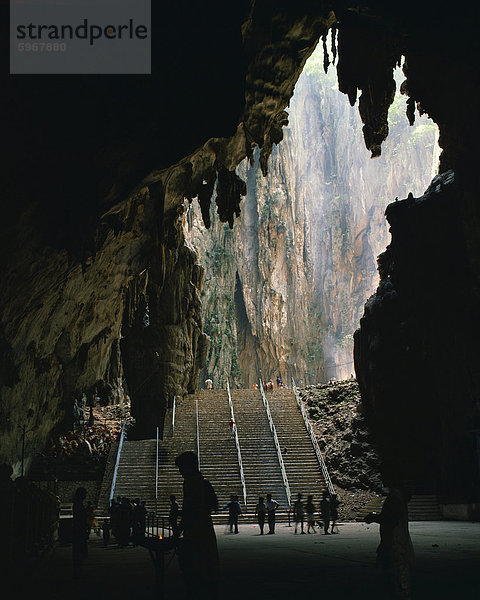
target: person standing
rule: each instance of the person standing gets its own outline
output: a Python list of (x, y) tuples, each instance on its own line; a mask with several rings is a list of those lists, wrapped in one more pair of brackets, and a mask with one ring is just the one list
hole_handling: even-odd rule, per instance
[(255, 513), (257, 516), (259, 526), (260, 530), (260, 535), (263, 535), (264, 531), (265, 515), (266, 517), (267, 511), (264, 501), (264, 497), (259, 497), (259, 498), (258, 502), (256, 506)]
[(302, 494), (298, 493), (297, 499), (294, 504), (294, 511), (295, 531), (296, 535), (299, 522), (301, 526), (301, 534), (305, 534), (304, 529), (304, 506), (302, 500)]
[(183, 503), (181, 520), (175, 537), (179, 537), (183, 533), (178, 549), (180, 566), (185, 580), (189, 599), (202, 600), (216, 600), (218, 596), (219, 559), (216, 538), (211, 516), (212, 511), (218, 511), (218, 500), (214, 490), (209, 481), (205, 479), (198, 468), (198, 458), (194, 452), (187, 451), (176, 457), (175, 463), (184, 479), (183, 488)]
[(238, 534), (238, 517), (242, 512), (240, 504), (238, 500), (238, 496), (233, 494), (230, 496), (230, 500), (221, 510), (228, 508), (229, 512), (229, 520), (228, 522), (230, 533)]
[(212, 390), (213, 388), (213, 381), (209, 378), (208, 377), (205, 381), (205, 386), (207, 390)]
[(316, 509), (313, 503), (313, 496), (308, 494), (307, 498), (307, 502), (305, 508), (307, 515), (307, 533), (311, 533), (310, 529), (312, 529), (314, 534), (316, 533), (315, 528), (315, 511)]
[(321, 513), (323, 524), (324, 532), (327, 536), (330, 532), (328, 531), (331, 517), (331, 504), (329, 496), (327, 491), (323, 491), (323, 496), (321, 502)]
[(73, 574), (75, 579), (80, 579), (82, 574), (82, 562), (88, 558), (88, 548), (87, 544), (88, 536), (88, 527), (89, 529), (87, 510), (83, 503), (86, 497), (86, 489), (83, 487), (78, 487), (75, 493), (73, 504), (73, 515), (72, 546)]
[(275, 523), (276, 511), (279, 506), (279, 504), (276, 500), (272, 499), (272, 495), (268, 493), (266, 497), (267, 499), (266, 504), (267, 514), (269, 529), (268, 534), (275, 534)]
[(414, 552), (408, 528), (408, 503), (410, 499), (410, 494), (402, 484), (394, 480), (391, 481), (384, 479), (385, 483), (389, 486), (389, 492), (384, 502), (380, 514), (371, 513), (365, 517), (364, 521), (369, 524), (375, 522), (380, 524), (380, 544), (377, 549), (377, 565), (381, 571), (384, 597), (403, 599), (408, 599), (412, 598), (411, 581), (411, 573), (414, 557)]
[(337, 526), (337, 530), (335, 533), (334, 529), (336, 525), (336, 521), (338, 520), (338, 508), (340, 504), (337, 494), (332, 494), (331, 497), (331, 534), (338, 533), (339, 533), (338, 528)]

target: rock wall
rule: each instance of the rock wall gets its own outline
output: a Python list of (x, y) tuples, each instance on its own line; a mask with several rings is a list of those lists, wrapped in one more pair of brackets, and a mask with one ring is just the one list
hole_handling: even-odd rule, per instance
[(419, 485), (439, 494), (443, 502), (456, 502), (478, 498), (480, 491), (477, 451), (477, 435), (480, 419), (477, 389), (477, 357), (478, 306), (470, 288), (472, 280), (466, 246), (463, 240), (462, 203), (452, 170), (434, 179), (426, 193), (417, 199), (412, 196), (387, 207), (387, 218), (391, 226), (392, 241), (379, 259), (380, 285), (375, 295), (367, 302), (359, 329), (355, 335), (355, 361), (368, 423), (376, 438), (386, 469), (394, 471), (414, 487)]
[(261, 372), (267, 377), (279, 374), (288, 382), (292, 375), (299, 381), (323, 381), (333, 377), (348, 377), (353, 371), (353, 332), (358, 325), (364, 304), (378, 283), (376, 257), (388, 243), (388, 232), (383, 210), (390, 200), (409, 191), (420, 193), (427, 187), (438, 160), (435, 125), (424, 115), (411, 127), (405, 115), (406, 100), (400, 93), (401, 74), (397, 72), (397, 93), (390, 109), (390, 136), (384, 144), (382, 156), (371, 160), (363, 142), (361, 118), (339, 91), (334, 68), (324, 72), (323, 49), (319, 46), (309, 59), (296, 87), (289, 108), (289, 125), (284, 127), (284, 140), (272, 150), (267, 178), (263, 177), (257, 154), (252, 168), (245, 160), (236, 171), (247, 183), (247, 194), (241, 205), (241, 215), (231, 231), (219, 223), (211, 209), (212, 231), (203, 235), (198, 206), (195, 202), (190, 211), (190, 238), (207, 270), (203, 309), (211, 344), (207, 370), (216, 385), (223, 385), (227, 375), (236, 383), (251, 386)]

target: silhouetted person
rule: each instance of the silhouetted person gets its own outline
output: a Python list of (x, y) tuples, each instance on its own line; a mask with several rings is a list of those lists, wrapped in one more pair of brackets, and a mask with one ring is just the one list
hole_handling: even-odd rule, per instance
[(240, 504), (238, 500), (238, 496), (232, 494), (230, 497), (230, 501), (221, 509), (223, 510), (228, 508), (229, 512), (229, 518), (228, 522), (230, 533), (235, 532), (233, 533), (238, 534), (238, 518), (241, 513), (241, 508)]
[(307, 533), (311, 533), (310, 528), (315, 534), (315, 514), (316, 508), (313, 502), (313, 498), (312, 494), (307, 496), (307, 501), (305, 505), (305, 509), (307, 514)]
[(141, 544), (145, 536), (145, 532), (146, 510), (144, 505), (142, 505), (139, 498), (136, 498), (133, 505), (132, 514), (132, 539), (134, 547)]
[(130, 536), (132, 521), (132, 506), (127, 497), (123, 497), (120, 504), (119, 513), (118, 531), (118, 535), (117, 539), (119, 547), (124, 547), (128, 546), (130, 540)]
[(109, 542), (110, 538), (110, 527), (108, 519), (105, 519), (102, 524), (103, 542), (104, 546), (107, 546)]
[(113, 498), (112, 498), (110, 507), (109, 511), (110, 517), (110, 529), (112, 534), (117, 542), (118, 543), (119, 536), (120, 514), (120, 503)]
[(301, 534), (305, 534), (304, 529), (304, 507), (302, 499), (302, 494), (298, 493), (297, 499), (294, 504), (294, 511), (295, 531), (296, 535), (299, 522), (301, 526)]
[(216, 539), (210, 512), (218, 510), (218, 500), (212, 486), (199, 471), (197, 455), (192, 452), (184, 452), (176, 458), (175, 463), (184, 479), (182, 515), (178, 530), (178, 535), (183, 534), (183, 538), (179, 547), (179, 557), (180, 567), (184, 575), (189, 599), (213, 600), (218, 598), (218, 553)]
[(172, 534), (176, 537), (178, 530), (179, 506), (179, 505), (176, 499), (176, 496), (172, 494), (170, 497), (169, 523), (172, 530)]
[(275, 521), (276, 511), (279, 505), (277, 501), (272, 498), (271, 494), (267, 494), (266, 498), (267, 498), (266, 504), (267, 514), (269, 529), (268, 534), (275, 534)]
[(328, 492), (324, 491), (320, 506), (324, 532), (325, 534), (329, 534), (329, 525), (331, 517), (331, 504)]
[(408, 528), (408, 512), (407, 505), (411, 495), (400, 485), (392, 485), (383, 504), (381, 514), (371, 513), (364, 518), (366, 523), (376, 522), (380, 524), (380, 544), (377, 549), (377, 565), (381, 569), (385, 598), (407, 600), (411, 599), (411, 572), (414, 554)]
[(331, 497), (331, 534), (338, 533), (338, 526), (337, 528), (337, 532), (334, 531), (334, 528), (338, 519), (338, 508), (340, 504), (339, 500), (338, 499), (337, 494), (332, 494)]
[(86, 497), (86, 490), (83, 486), (76, 489), (73, 504), (73, 513), (72, 544), (73, 574), (75, 578), (80, 578), (82, 574), (82, 563), (88, 556), (88, 548), (87, 544), (88, 536), (88, 520), (87, 511), (83, 503)]
[(264, 497), (259, 497), (259, 498), (258, 502), (256, 506), (255, 513), (257, 516), (259, 526), (260, 530), (260, 534), (263, 535), (264, 531), (265, 515), (266, 517), (267, 511), (264, 501)]

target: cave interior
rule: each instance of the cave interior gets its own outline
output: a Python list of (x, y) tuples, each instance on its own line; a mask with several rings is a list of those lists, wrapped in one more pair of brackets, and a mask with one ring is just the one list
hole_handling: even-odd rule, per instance
[[(240, 0), (228, 6), (213, 1), (197, 4), (183, 1), (152, 6), (152, 75), (12, 76), (2, 65), (3, 166), (4, 193), (1, 224), (0, 419), (0, 462), (7, 462), (19, 475), (21, 427), (28, 422), (37, 450), (46, 445), (51, 435), (71, 425), (74, 399), (82, 392), (101, 388), (113, 403), (121, 396), (124, 380), (129, 388), (138, 436), (151, 436), (152, 424), (161, 426), (171, 399), (194, 393), (208, 342), (202, 328), (201, 299), (204, 272), (193, 249), (184, 243), (182, 224), (184, 200), (198, 197), (207, 229), (214, 184), (219, 218), (230, 225), (241, 213), (245, 185), (234, 170), (258, 146), (264, 174), (273, 145), (281, 143), (287, 105), (306, 60), (332, 27), (335, 32), (339, 88), (360, 111), (366, 147), (377, 157), (388, 134), (387, 114), (394, 92), (393, 70), (404, 56), (409, 119), (413, 121), (416, 111), (428, 114), (440, 128), (441, 170), (423, 197), (402, 199), (386, 208), (392, 241), (379, 259), (380, 286), (368, 303), (355, 336), (355, 368), (365, 413), (383, 461), (384, 476), (426, 482), (448, 503), (480, 503), (479, 452), (480, 419), (479, 300), (480, 250), (478, 190), (478, 6), (461, 1), (453, 15), (422, 1), (402, 3), (292, 0)], [(5, 34), (9, 20), (2, 7), (2, 28)]]

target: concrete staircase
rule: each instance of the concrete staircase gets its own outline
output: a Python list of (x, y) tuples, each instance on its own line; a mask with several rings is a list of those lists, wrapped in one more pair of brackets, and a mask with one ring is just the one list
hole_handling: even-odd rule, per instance
[(266, 498), (266, 493), (271, 493), (273, 498), (280, 504), (279, 513), (289, 508), (277, 455), (260, 391), (256, 390), (232, 390), (231, 393), (243, 462), (247, 493), (247, 508), (245, 512), (254, 513), (256, 504), (260, 495)]
[(303, 494), (303, 500), (306, 501), (308, 495), (312, 495), (314, 504), (318, 507), (323, 493), (326, 487), (310, 437), (305, 427), (304, 420), (296, 401), (294, 391), (286, 389), (274, 390), (266, 393), (266, 395), (282, 452), (283, 459), (291, 492), (291, 503), (295, 501), (299, 492)]
[(420, 495), (412, 495), (412, 496), (408, 505), (408, 515), (410, 521), (437, 521), (443, 519), (436, 495), (418, 494)]
[[(436, 495), (418, 494), (412, 496), (408, 504), (408, 517), (409, 521), (437, 521), (443, 519)], [(379, 496), (368, 503), (357, 513), (356, 521), (363, 521), (366, 515), (372, 512), (380, 513), (386, 496)]]
[[(212, 484), (217, 494), (220, 507), (227, 503), (231, 494), (237, 494), (243, 509), (242, 523), (252, 521), (258, 497), (270, 493), (279, 502), (278, 521), (286, 520), (289, 508), (277, 454), (260, 391), (256, 390), (231, 390), (232, 398), (245, 475), (247, 494), (247, 504), (245, 508), (236, 447), (228, 423), (231, 416), (226, 390), (204, 390), (186, 398), (176, 406), (174, 437), (161, 440), (159, 446), (158, 497), (155, 501), (155, 476), (156, 440), (124, 441), (120, 459), (114, 495), (146, 500), (147, 509), (162, 517), (168, 515), (170, 494), (174, 494), (182, 504), (182, 479), (174, 462), (176, 456), (186, 450), (197, 451), (195, 405), (198, 401), (200, 453), (200, 467), (203, 474)], [(271, 412), (281, 447), (288, 450), (283, 456), (294, 502), (297, 493), (312, 494), (317, 504), (325, 486), (309, 436), (291, 390), (278, 390), (267, 393)], [(227, 511), (214, 515), (214, 522), (227, 522)]]
[[(243, 495), (236, 446), (230, 430), (229, 423), (231, 416), (228, 400), (227, 390), (205, 390), (196, 392), (195, 396), (198, 400), (200, 443), (200, 469), (205, 478), (209, 480), (217, 495), (220, 507), (224, 506), (229, 500), (231, 494), (237, 494), (243, 510)], [(219, 518), (224, 520), (227, 513), (223, 513)]]
[(158, 499), (155, 498), (155, 483), (156, 439), (144, 440), (124, 441), (120, 459), (115, 488), (114, 497), (125, 496), (132, 499), (137, 497), (146, 501), (147, 511), (155, 511), (158, 516), (167, 516), (170, 504), (169, 497), (173, 493), (181, 504), (183, 479), (174, 463), (175, 457), (185, 450), (196, 451), (196, 430), (195, 407), (193, 397), (189, 396), (177, 405), (175, 423), (175, 437), (161, 440), (159, 444), (158, 487)]

